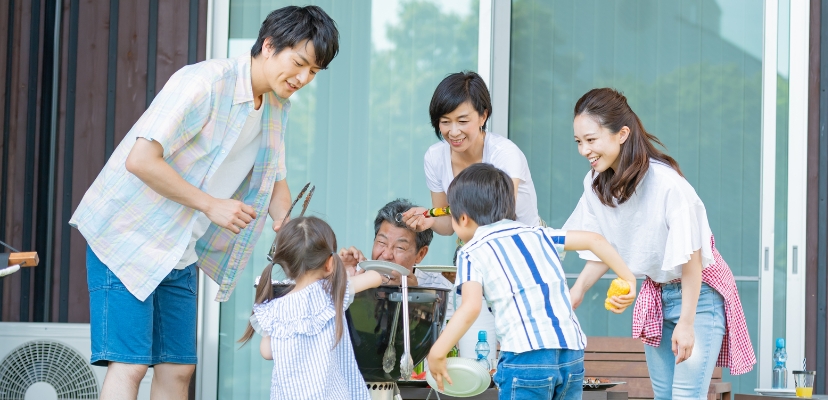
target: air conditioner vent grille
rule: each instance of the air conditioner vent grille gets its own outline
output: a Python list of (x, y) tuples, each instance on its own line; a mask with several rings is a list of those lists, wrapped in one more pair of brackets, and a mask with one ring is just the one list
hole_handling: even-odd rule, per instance
[(88, 362), (77, 352), (71, 348), (59, 342), (53, 341), (30, 341), (18, 347), (8, 354), (0, 363), (0, 400), (15, 400), (24, 399), (27, 390), (36, 383), (43, 382), (50, 384), (56, 390), (58, 399), (67, 400), (95, 399), (99, 397), (97, 379)]

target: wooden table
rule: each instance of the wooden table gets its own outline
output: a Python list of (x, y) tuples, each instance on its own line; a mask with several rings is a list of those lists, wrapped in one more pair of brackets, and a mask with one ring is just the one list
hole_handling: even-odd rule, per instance
[[(583, 391), (582, 400), (628, 400), (627, 392), (590, 391)], [(401, 396), (405, 400), (425, 400), (428, 396), (430, 388), (412, 387), (399, 387)], [(481, 400), (498, 400), (498, 394), (497, 389), (493, 388), (489, 388), (483, 393), (477, 396), (464, 398), (462, 399)], [(461, 399), (460, 398), (441, 394), (440, 397), (441, 400), (448, 399), (446, 400)], [(437, 400), (436, 392), (431, 393), (430, 400)], [(766, 398), (763, 400), (769, 400)]]

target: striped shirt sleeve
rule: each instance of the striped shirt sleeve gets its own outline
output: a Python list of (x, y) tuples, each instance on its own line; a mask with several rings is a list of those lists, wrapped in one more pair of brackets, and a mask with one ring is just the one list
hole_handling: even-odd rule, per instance
[(462, 284), (469, 281), (479, 282), (482, 286), (483, 282), (483, 277), (481, 269), (481, 264), (474, 259), (472, 257), (469, 253), (461, 250), (458, 255), (457, 260), (457, 275), (456, 280), (457, 294), (462, 294)]

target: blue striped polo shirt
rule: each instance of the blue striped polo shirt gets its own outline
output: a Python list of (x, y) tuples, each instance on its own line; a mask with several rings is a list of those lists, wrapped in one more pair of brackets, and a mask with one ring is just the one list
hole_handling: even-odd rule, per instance
[(460, 249), (457, 259), (458, 272), (457, 279), (458, 293), (464, 282), (473, 281), (482, 284), (484, 296), (491, 306), (501, 350), (515, 353), (543, 349), (564, 349), (583, 350), (586, 345), (586, 337), (572, 308), (569, 291), (559, 255), (565, 241), (566, 231), (540, 227), (532, 227), (510, 220), (505, 220), (479, 227), (471, 240)]

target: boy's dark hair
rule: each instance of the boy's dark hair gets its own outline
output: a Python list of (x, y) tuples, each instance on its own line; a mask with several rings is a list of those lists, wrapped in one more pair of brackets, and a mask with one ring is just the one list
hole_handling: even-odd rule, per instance
[[(409, 201), (404, 199), (397, 199), (388, 203), (379, 210), (374, 222), (375, 238), (383, 222), (388, 222), (392, 225), (401, 228), (409, 228), (404, 222), (396, 222), (396, 214), (403, 213), (416, 206)], [(433, 236), (433, 232), (430, 228), (419, 232), (415, 232), (416, 242), (416, 250), (418, 251), (425, 246), (429, 246)]]
[(279, 53), (286, 48), (290, 48), (303, 41), (307, 40), (313, 43), (316, 57), (315, 63), (324, 70), (338, 53), (339, 34), (334, 20), (318, 6), (307, 6), (303, 7), (287, 6), (271, 12), (262, 23), (257, 40), (251, 50), (251, 56), (255, 57), (261, 53), (266, 38), (270, 38), (274, 47), (274, 54)]
[(452, 218), (459, 220), (460, 216), (465, 214), (480, 226), (487, 225), (506, 219), (516, 220), (516, 202), (513, 182), (506, 173), (490, 164), (484, 163), (478, 163), (470, 166), (459, 173), (449, 186), (447, 196)]
[(482, 116), (487, 111), (487, 118), (482, 127), (485, 131), (486, 124), (492, 113), (490, 94), (484, 81), (477, 73), (470, 71), (464, 71), (450, 74), (440, 82), (434, 92), (429, 108), (431, 123), (439, 140), (444, 140), (439, 127), (439, 121), (441, 117), (452, 112), (464, 102), (469, 101), (475, 110)]

